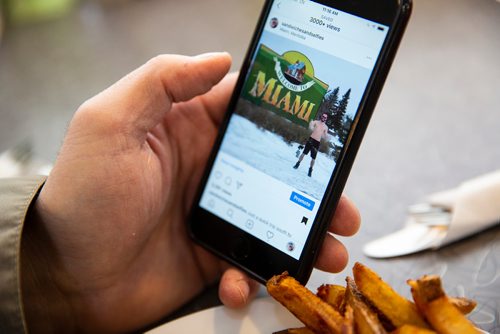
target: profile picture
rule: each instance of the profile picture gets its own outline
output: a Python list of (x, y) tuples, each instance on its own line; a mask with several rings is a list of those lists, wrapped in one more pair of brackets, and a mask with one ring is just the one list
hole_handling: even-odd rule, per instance
[(277, 27), (279, 23), (277, 18), (275, 17), (274, 17), (270, 20), (270, 24), (271, 28), (275, 28)]
[(287, 246), (288, 251), (292, 252), (295, 248), (295, 244), (293, 242), (289, 242), (288, 241)]

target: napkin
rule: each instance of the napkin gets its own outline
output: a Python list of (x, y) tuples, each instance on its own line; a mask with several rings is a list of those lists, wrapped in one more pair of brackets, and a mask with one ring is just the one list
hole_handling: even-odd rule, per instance
[(405, 255), (428, 249), (436, 249), (476, 233), (500, 223), (500, 170), (464, 182), (456, 188), (436, 193), (430, 195), (422, 202), (409, 207), (405, 226), (401, 230), (367, 243), (362, 250), (368, 256), (376, 258), (385, 258)]

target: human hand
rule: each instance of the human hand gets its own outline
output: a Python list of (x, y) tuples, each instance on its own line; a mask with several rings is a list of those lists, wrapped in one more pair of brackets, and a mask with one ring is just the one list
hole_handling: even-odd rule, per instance
[[(245, 303), (257, 291), (257, 284), (246, 276), (192, 243), (186, 234), (185, 221), (234, 84), (235, 76), (230, 76), (214, 87), (226, 74), (230, 66), (230, 56), (223, 53), (198, 57), (168, 56), (157, 57), (82, 105), (73, 118), (53, 170), (42, 189), (33, 209), (34, 220), (27, 223), (23, 243), (23, 295), (29, 327), (63, 331), (119, 332), (137, 330), (173, 311), (220, 278), (220, 298), (226, 305), (237, 307)], [(340, 242), (330, 235), (325, 240), (317, 265), (322, 270), (339, 271), (347, 264), (347, 252)], [(359, 215), (350, 201), (342, 198), (330, 228), (331, 232), (342, 235), (352, 235), (359, 227)]]

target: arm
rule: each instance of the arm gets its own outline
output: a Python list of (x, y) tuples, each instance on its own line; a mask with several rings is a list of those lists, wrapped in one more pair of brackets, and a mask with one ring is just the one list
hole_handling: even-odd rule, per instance
[(328, 133), (328, 128), (325, 124), (325, 129), (323, 135), (323, 139), (327, 141), (328, 141), (330, 137)]

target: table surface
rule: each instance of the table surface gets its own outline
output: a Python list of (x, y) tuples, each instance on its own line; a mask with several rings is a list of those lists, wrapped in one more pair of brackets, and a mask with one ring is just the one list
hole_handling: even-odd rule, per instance
[[(355, 261), (360, 261), (372, 267), (403, 295), (410, 296), (405, 280), (427, 274), (443, 275), (445, 288), (451, 295), (462, 295), (478, 300), (478, 307), (470, 317), (478, 326), (492, 333), (500, 333), (500, 231), (497, 227), (441, 249), (388, 260), (374, 260), (363, 255), (362, 246), (369, 241), (401, 228), (404, 224), (406, 208), (430, 193), (454, 187), (462, 181), (500, 168), (500, 4), (493, 0), (414, 0), (413, 15), (360, 150), (345, 191), (359, 206), (363, 219), (362, 229), (355, 237), (342, 239), (350, 253), (350, 263), (346, 270), (337, 275), (315, 271), (308, 285), (314, 289), (323, 282), (343, 284)], [(217, 50), (228, 50), (234, 57), (233, 69), (237, 69), (243, 57), (263, 1), (213, 0), (197, 1), (115, 1), (114, 5), (103, 6), (97, 1), (84, 2), (69, 16), (49, 22), (9, 29), (0, 45), (0, 152), (21, 142), (29, 142), (38, 158), (53, 162), (71, 116), (80, 104), (156, 54), (163, 53), (195, 54)], [(211, 289), (183, 309), (182, 314), (218, 303), (215, 290)]]

